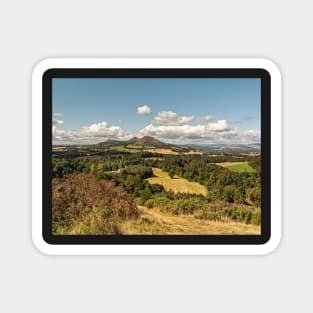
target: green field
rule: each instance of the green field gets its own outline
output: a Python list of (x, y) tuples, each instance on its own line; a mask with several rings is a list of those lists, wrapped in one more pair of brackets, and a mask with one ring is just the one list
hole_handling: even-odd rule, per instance
[(171, 190), (175, 193), (182, 193), (199, 194), (206, 195), (207, 191), (206, 187), (198, 183), (194, 182), (189, 182), (188, 180), (181, 178), (177, 178), (177, 176), (173, 177), (175, 178), (170, 178), (169, 174), (166, 172), (158, 168), (153, 168), (153, 174), (157, 177), (152, 177), (147, 179), (147, 181), (151, 184), (159, 184), (163, 186), (165, 190), (169, 191), (170, 190)]
[(241, 173), (243, 172), (254, 173), (255, 171), (255, 169), (251, 167), (248, 163), (249, 162), (225, 162), (223, 163), (215, 163), (218, 165), (228, 169), (232, 171)]
[(136, 149), (142, 149), (145, 147), (141, 145), (133, 145), (129, 144), (131, 145), (127, 145), (127, 148)]
[(146, 145), (130, 144), (126, 146), (127, 148), (136, 149), (141, 149), (138, 151), (142, 151), (142, 149), (147, 149), (154, 148), (154, 146)]
[(115, 147), (110, 147), (110, 150), (121, 152), (124, 152), (137, 153), (141, 152), (141, 150), (133, 148), (129, 148), (122, 146), (113, 146)]

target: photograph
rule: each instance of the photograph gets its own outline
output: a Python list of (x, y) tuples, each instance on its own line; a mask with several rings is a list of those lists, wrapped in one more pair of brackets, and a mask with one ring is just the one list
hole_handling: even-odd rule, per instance
[(51, 120), (52, 162), (51, 166), (52, 220), (52, 235), (114, 235), (261, 235), (261, 78), (214, 78), (210, 77), (192, 78), (155, 77), (131, 78), (65, 78), (57, 77), (52, 79), (51, 88), (52, 107)]

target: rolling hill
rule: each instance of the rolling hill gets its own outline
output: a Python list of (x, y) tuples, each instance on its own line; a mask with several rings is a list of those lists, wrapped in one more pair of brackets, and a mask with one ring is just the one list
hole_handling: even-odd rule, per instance
[(217, 144), (199, 145), (189, 144), (183, 146), (188, 147), (191, 149), (197, 149), (206, 151), (211, 152), (221, 153), (222, 152), (226, 152), (253, 153), (260, 153), (261, 148), (261, 144), (259, 143), (251, 143), (247, 144)]
[(183, 144), (181, 145), (165, 143), (156, 138), (149, 136), (145, 136), (141, 138), (134, 137), (130, 139), (125, 141), (117, 140), (109, 140), (96, 144), (95, 146), (107, 147), (122, 146), (135, 146), (144, 148), (146, 147), (153, 148), (157, 148), (174, 149), (174, 151), (179, 151), (198, 150), (212, 152), (235, 152), (248, 153), (252, 152), (259, 153), (262, 146), (258, 143), (242, 144), (208, 144), (204, 145), (198, 144)]
[(143, 146), (162, 147), (167, 147), (171, 146), (171, 145), (164, 143), (157, 139), (153, 137), (147, 136), (145, 136), (141, 138), (134, 137), (128, 140), (123, 141), (119, 140), (109, 140), (96, 144), (96, 146), (103, 146), (101, 147), (110, 146), (118, 146), (122, 145), (125, 146), (129, 145), (138, 146)]
[(196, 144), (183, 144), (179, 145), (175, 144), (165, 143), (154, 137), (149, 136), (145, 136), (140, 138), (134, 137), (128, 140), (107, 140), (96, 144), (80, 145), (65, 145), (53, 146), (53, 153), (62, 156), (70, 153), (74, 156), (80, 156), (86, 153), (99, 153), (99, 151), (109, 151), (133, 153), (138, 153), (143, 151), (157, 154), (180, 155), (193, 155), (214, 154), (235, 153), (252, 155), (254, 154), (259, 155), (262, 146), (258, 143), (252, 144)]

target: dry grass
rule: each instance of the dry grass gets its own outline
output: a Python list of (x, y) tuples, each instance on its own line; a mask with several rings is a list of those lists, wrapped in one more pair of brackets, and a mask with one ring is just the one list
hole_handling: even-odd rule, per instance
[(247, 153), (241, 153), (242, 156), (260, 156), (260, 153), (258, 152), (251, 152)]
[(171, 150), (171, 149), (162, 148), (158, 149), (157, 148), (153, 149), (145, 149), (144, 151), (152, 153), (160, 154), (175, 155), (179, 155), (179, 153)]
[(234, 222), (228, 222), (206, 221), (195, 219), (193, 215), (185, 215), (177, 216), (167, 215), (159, 210), (157, 209), (149, 209), (143, 206), (139, 206), (139, 209), (142, 215), (140, 219), (136, 220), (129, 220), (124, 222), (120, 225), (120, 229), (123, 234), (170, 234), (168, 235), (181, 234), (189, 235), (198, 234), (211, 234), (226, 235), (237, 234), (235, 235), (254, 234), (259, 235), (261, 232), (260, 226)]
[(198, 151), (192, 150), (188, 152), (184, 152), (183, 155), (201, 155), (205, 154), (201, 151)]
[(53, 146), (52, 149), (52, 151), (56, 151), (54, 152), (61, 151), (65, 151), (66, 149), (66, 147), (59, 146), (61, 147), (57, 146), (59, 147)]
[(215, 163), (215, 164), (223, 167), (227, 167), (235, 165), (247, 164), (247, 162), (223, 162), (219, 163)]
[(180, 152), (174, 151), (170, 149), (163, 148), (157, 149), (159, 148), (154, 148), (152, 149), (145, 149), (144, 151), (157, 154), (174, 155), (201, 155), (204, 153), (200, 151), (198, 151), (193, 150), (186, 152)]
[(165, 178), (170, 178), (169, 174), (166, 172), (158, 168), (152, 168), (153, 174), (158, 177)]
[(170, 190), (174, 192), (175, 193), (182, 193), (199, 194), (206, 195), (207, 191), (206, 187), (198, 183), (194, 182), (189, 182), (188, 180), (181, 178), (170, 178), (167, 172), (162, 171), (162, 170), (157, 168), (153, 168), (153, 174), (158, 177), (152, 177), (147, 179), (147, 181), (151, 184), (159, 184), (163, 186), (165, 190), (170, 191)]

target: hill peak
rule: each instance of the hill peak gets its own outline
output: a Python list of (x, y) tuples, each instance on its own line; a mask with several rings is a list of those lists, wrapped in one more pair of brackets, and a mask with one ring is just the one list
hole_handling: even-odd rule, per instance
[(163, 143), (159, 140), (153, 137), (149, 136), (144, 136), (144, 137), (137, 139), (136, 142), (138, 144), (160, 144)]
[(143, 136), (145, 137), (137, 138), (139, 137), (134, 137), (130, 139), (125, 141), (119, 140), (115, 140), (109, 139), (103, 142), (98, 143), (97, 145), (106, 146), (125, 145), (129, 144), (138, 145), (143, 145), (141, 146), (148, 145), (155, 146), (166, 145), (159, 140), (153, 137), (149, 136)]

